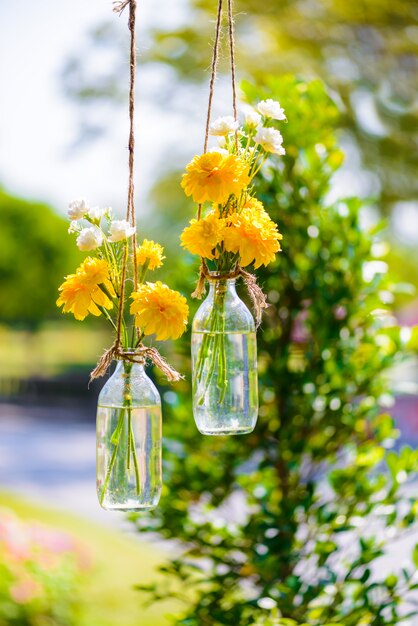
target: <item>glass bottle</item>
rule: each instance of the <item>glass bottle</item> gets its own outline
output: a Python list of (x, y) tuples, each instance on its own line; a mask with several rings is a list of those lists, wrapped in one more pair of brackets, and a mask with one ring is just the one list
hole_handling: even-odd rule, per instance
[(192, 331), (193, 412), (197, 427), (202, 434), (211, 435), (222, 435), (243, 434), (251, 432), (255, 427), (258, 411), (257, 351), (255, 325), (253, 317), (246, 306), (237, 295), (235, 287), (235, 279), (212, 279), (208, 296), (198, 310), (193, 320)]
[(119, 360), (113, 374), (99, 393), (96, 426), (97, 452), (96, 456), (97, 492), (100, 504), (104, 509), (130, 511), (149, 509), (153, 508), (158, 504), (162, 485), (162, 431), (161, 400), (157, 389), (146, 373), (142, 364)]

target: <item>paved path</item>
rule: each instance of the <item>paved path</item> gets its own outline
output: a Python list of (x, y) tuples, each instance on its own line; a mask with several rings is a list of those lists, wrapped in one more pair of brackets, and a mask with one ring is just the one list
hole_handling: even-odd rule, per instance
[(100, 507), (97, 501), (95, 489), (95, 431), (94, 420), (76, 419), (71, 420), (68, 409), (37, 408), (0, 404), (0, 489), (8, 490), (49, 506), (73, 512), (78, 515), (112, 526), (122, 524), (123, 514), (105, 512)]

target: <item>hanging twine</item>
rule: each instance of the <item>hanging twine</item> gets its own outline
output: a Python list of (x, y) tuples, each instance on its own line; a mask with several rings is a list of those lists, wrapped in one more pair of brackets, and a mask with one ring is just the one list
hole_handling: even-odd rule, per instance
[[(116, 337), (112, 346), (104, 352), (97, 365), (90, 375), (90, 382), (95, 379), (104, 375), (114, 359), (124, 360), (129, 362), (142, 364), (149, 359), (155, 366), (159, 368), (170, 382), (175, 382), (183, 378), (161, 355), (156, 348), (144, 346), (141, 342), (135, 352), (127, 352), (123, 350), (121, 338), (127, 266), (129, 254), (128, 243), (126, 243), (122, 261), (121, 284), (119, 298), (120, 296), (116, 329)], [(129, 100), (129, 138), (128, 147), (129, 157), (128, 161), (129, 173), (127, 206), (126, 219), (132, 227), (136, 228), (136, 217), (134, 196), (135, 134), (134, 128), (135, 108), (136, 47), (136, 11), (137, 5), (136, 0), (115, 1), (113, 11), (121, 15), (129, 4), (129, 13), (128, 26), (130, 33), (130, 77)], [(134, 270), (134, 291), (138, 289), (138, 274), (136, 244), (136, 230), (132, 238)], [(140, 330), (137, 328), (137, 337), (140, 338)]]
[[(257, 328), (261, 323), (263, 310), (269, 306), (264, 293), (257, 283), (256, 277), (238, 265), (230, 272), (226, 274), (218, 274), (210, 273), (204, 258), (202, 256), (199, 272), (199, 276), (196, 288), (191, 295), (195, 298), (201, 299), (205, 292), (205, 281), (225, 280), (242, 277), (253, 305)], [(215, 82), (219, 57), (219, 44), (222, 26), (222, 10), (223, 0), (218, 0), (218, 7), (211, 68), (211, 76), (209, 86), (209, 92), (204, 145), (204, 153), (207, 152)], [(237, 121), (236, 68), (235, 59), (235, 41), (233, 11), (233, 0), (227, 0), (228, 12), (228, 28), (231, 74), (232, 99), (234, 120)], [(237, 155), (239, 146), (238, 133), (236, 128), (235, 133), (235, 144)], [(197, 219), (201, 220), (202, 204), (198, 205)]]

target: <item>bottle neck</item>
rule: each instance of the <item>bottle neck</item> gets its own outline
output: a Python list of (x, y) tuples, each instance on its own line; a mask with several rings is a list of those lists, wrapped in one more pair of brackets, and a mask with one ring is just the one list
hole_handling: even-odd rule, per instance
[[(145, 363), (131, 362), (127, 360), (121, 359), (116, 360), (116, 366), (114, 374), (121, 375), (129, 374), (131, 375), (138, 374), (144, 371), (144, 367)], [(134, 354), (133, 350), (131, 354)]]
[(231, 279), (229, 278), (227, 279), (218, 279), (209, 281), (209, 292), (208, 296), (212, 298), (219, 296), (223, 294), (230, 296), (236, 296), (236, 278)]

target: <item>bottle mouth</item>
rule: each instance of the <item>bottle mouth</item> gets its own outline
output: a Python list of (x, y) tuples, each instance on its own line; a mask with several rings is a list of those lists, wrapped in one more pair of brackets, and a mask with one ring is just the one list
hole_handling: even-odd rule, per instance
[[(124, 361), (133, 365), (137, 364), (141, 365), (145, 364), (146, 359), (142, 354), (135, 349), (133, 348), (129, 348), (125, 350), (124, 349), (122, 355), (117, 357), (116, 359), (119, 363)], [(124, 356), (125, 355), (129, 357), (136, 357), (135, 361), (129, 359), (125, 359)]]
[(231, 276), (232, 272), (232, 271), (223, 272), (214, 270), (213, 272), (212, 270), (208, 272), (209, 278), (209, 280), (214, 281), (234, 281), (236, 280), (236, 276)]

